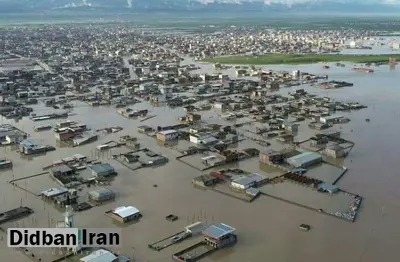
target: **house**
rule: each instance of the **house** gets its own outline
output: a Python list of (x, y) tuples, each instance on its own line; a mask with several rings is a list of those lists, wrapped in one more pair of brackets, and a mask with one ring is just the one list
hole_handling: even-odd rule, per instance
[(190, 134), (189, 138), (190, 142), (191, 142), (198, 145), (207, 145), (205, 146), (217, 144), (219, 141), (218, 139), (214, 137), (209, 134), (205, 133), (197, 133), (195, 134)]
[(336, 186), (328, 183), (323, 182), (318, 185), (318, 191), (327, 192), (331, 194), (332, 194), (338, 191), (340, 189)]
[(157, 139), (161, 141), (169, 141), (178, 139), (179, 135), (178, 131), (174, 130), (165, 130), (157, 133)]
[(234, 179), (230, 184), (232, 188), (241, 190), (245, 190), (251, 187), (253, 187), (257, 185), (257, 183), (261, 181), (266, 179), (266, 178), (258, 174), (254, 173), (254, 174), (240, 176)]
[(317, 164), (322, 162), (322, 157), (320, 154), (313, 152), (304, 152), (300, 154), (287, 159), (286, 160), (287, 163), (297, 168), (306, 168), (312, 165)]
[(333, 124), (338, 122), (343, 118), (345, 117), (342, 116), (325, 116), (327, 117), (322, 117), (320, 118), (320, 122), (324, 124)]
[(149, 126), (145, 125), (141, 126), (138, 127), (138, 132), (143, 133), (147, 133), (153, 131), (153, 128)]
[(207, 228), (206, 224), (203, 222), (198, 221), (185, 227), (184, 228), (186, 233), (187, 233), (193, 236), (197, 234), (200, 234), (203, 230)]
[(202, 186), (202, 187), (206, 187), (214, 185), (218, 182), (218, 178), (207, 174), (206, 175), (202, 175), (194, 178), (192, 182), (193, 185)]
[[(217, 223), (219, 224), (214, 224), (210, 226), (206, 229), (202, 231), (202, 233), (205, 238), (205, 242), (210, 246), (216, 248), (214, 249), (218, 249), (233, 245), (237, 242), (237, 236), (233, 233), (237, 230), (236, 229), (230, 226), (223, 223)], [(175, 254), (172, 256), (175, 257)], [(178, 260), (181, 261), (183, 260)]]
[(283, 157), (281, 153), (273, 150), (270, 150), (266, 152), (260, 152), (259, 157), (260, 162), (270, 164), (268, 163), (278, 164), (282, 162), (284, 158)]
[(111, 200), (115, 198), (115, 193), (112, 191), (108, 189), (104, 188), (101, 188), (91, 191), (88, 193), (89, 199), (96, 201), (104, 201)]
[(47, 146), (39, 145), (30, 140), (24, 140), (20, 142), (20, 144), (19, 148), (20, 152), (26, 155), (37, 154), (46, 152), (48, 149), (48, 147)]
[(345, 152), (344, 148), (336, 144), (332, 144), (334, 145), (328, 145), (325, 149), (325, 154), (328, 156), (336, 158), (340, 158), (345, 156)]
[(96, 164), (91, 166), (90, 168), (92, 171), (93, 176), (97, 176), (96, 177), (100, 176), (104, 177), (117, 174), (116, 173), (115, 170), (110, 164), (106, 163), (102, 163), (100, 164)]
[(188, 113), (186, 114), (187, 120), (188, 122), (195, 123), (199, 122), (201, 119), (201, 115), (192, 113)]
[(91, 142), (96, 141), (98, 139), (98, 135), (95, 133), (88, 132), (80, 136), (73, 138), (73, 146), (78, 146), (90, 143)]
[(311, 137), (310, 140), (310, 145), (314, 147), (317, 147), (325, 144), (329, 142), (329, 140), (327, 136), (319, 135), (317, 134), (315, 137)]
[(68, 166), (64, 164), (60, 164), (62, 165), (58, 165), (51, 168), (50, 173), (54, 176), (69, 176), (74, 174), (74, 171)]
[(26, 139), (26, 135), (15, 133), (14, 134), (10, 134), (5, 137), (6, 143), (7, 144), (17, 144), (21, 142), (22, 140)]
[(59, 188), (50, 188), (46, 190), (41, 191), (41, 196), (45, 197), (46, 198), (51, 199), (59, 195), (60, 195), (64, 194), (68, 192), (68, 189), (63, 187)]
[(136, 207), (130, 206), (122, 206), (120, 207), (115, 208), (117, 209), (111, 210), (106, 212), (107, 215), (120, 222), (124, 223), (141, 218), (142, 216), (140, 212)]

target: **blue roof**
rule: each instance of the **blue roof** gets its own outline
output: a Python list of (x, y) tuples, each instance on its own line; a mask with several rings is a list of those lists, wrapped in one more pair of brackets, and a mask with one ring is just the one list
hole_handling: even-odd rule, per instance
[(19, 143), (25, 147), (36, 147), (37, 145), (33, 142), (29, 140), (24, 140)]
[(325, 182), (322, 183), (318, 185), (318, 189), (320, 189), (333, 192), (337, 191), (339, 189), (338, 186), (333, 185)]
[(114, 169), (110, 164), (106, 163), (102, 163), (100, 164), (96, 164), (91, 166), (90, 168), (96, 173), (105, 173), (114, 171)]
[(218, 223), (210, 226), (206, 229), (203, 232), (203, 234), (209, 237), (216, 239), (218, 239), (228, 234), (230, 234), (234, 232), (235, 230), (236, 229), (228, 225), (222, 223)]
[(300, 167), (318, 159), (322, 159), (322, 157), (320, 154), (313, 152), (305, 152), (287, 159), (286, 162), (296, 167)]

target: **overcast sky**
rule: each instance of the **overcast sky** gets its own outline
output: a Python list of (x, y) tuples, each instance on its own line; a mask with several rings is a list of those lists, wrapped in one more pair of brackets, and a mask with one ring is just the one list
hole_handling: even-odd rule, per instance
[[(357, 2), (367, 4), (365, 3), (384, 4), (400, 4), (400, 0), (190, 0), (193, 1), (198, 1), (203, 3), (222, 2), (240, 3), (251, 2), (264, 2), (265, 4), (278, 3), (290, 5), (292, 4), (299, 3), (321, 2), (328, 2), (349, 3), (353, 3)], [(141, 0), (135, 0), (138, 1), (143, 1)]]

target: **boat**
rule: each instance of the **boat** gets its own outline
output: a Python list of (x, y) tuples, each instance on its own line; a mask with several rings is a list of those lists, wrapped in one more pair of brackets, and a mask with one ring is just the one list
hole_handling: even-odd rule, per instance
[(48, 130), (49, 130), (53, 127), (50, 125), (41, 125), (43, 126), (34, 127), (34, 130), (37, 132)]
[(311, 229), (311, 226), (306, 224), (301, 224), (299, 227), (301, 230), (308, 231)]

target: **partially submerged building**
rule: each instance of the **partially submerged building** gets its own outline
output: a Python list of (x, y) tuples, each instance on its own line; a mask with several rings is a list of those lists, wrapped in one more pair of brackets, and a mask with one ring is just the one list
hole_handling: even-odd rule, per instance
[(27, 133), (24, 132), (11, 125), (7, 124), (3, 124), (5, 125), (0, 125), (0, 143), (3, 144), (17, 144), (21, 142), (23, 140), (27, 138)]
[(59, 188), (51, 188), (41, 191), (41, 196), (46, 197), (44, 198), (52, 199), (57, 196), (60, 195), (64, 194), (68, 192), (68, 189), (63, 187)]
[(255, 173), (248, 175), (241, 175), (237, 177), (232, 180), (230, 186), (235, 189), (244, 190), (255, 186), (259, 183), (267, 179), (266, 177)]
[(304, 152), (300, 154), (287, 159), (286, 160), (287, 163), (297, 168), (306, 168), (312, 165), (317, 164), (322, 162), (322, 157), (320, 154), (313, 152)]
[(277, 164), (281, 163), (284, 159), (282, 154), (280, 152), (272, 150), (271, 150), (264, 152), (260, 152), (259, 157), (260, 162), (268, 164), (272, 163), (273, 164)]
[(206, 175), (203, 175), (196, 177), (192, 180), (192, 184), (195, 185), (203, 187), (206, 187), (214, 185), (218, 182), (219, 179), (216, 177), (212, 176), (208, 174), (204, 174)]
[(170, 141), (178, 139), (179, 135), (178, 131), (174, 130), (165, 130), (157, 133), (157, 139), (161, 141)]
[(189, 225), (184, 228), (186, 233), (187, 233), (193, 236), (200, 233), (208, 227), (205, 224), (205, 223), (199, 221), (194, 223), (190, 225)]
[(51, 146), (46, 145), (42, 145), (38, 144), (31, 140), (22, 140), (20, 143), (19, 149), (20, 153), (27, 155), (37, 154), (42, 153), (53, 150), (55, 150), (55, 148)]
[(130, 261), (127, 257), (115, 254), (110, 251), (104, 249), (100, 249), (91, 253), (91, 254), (80, 259), (79, 262), (130, 262)]
[(338, 190), (339, 192), (339, 187), (328, 183), (327, 183), (324, 182), (319, 184), (317, 189), (319, 190), (317, 191), (326, 192), (332, 194), (337, 192)]
[(99, 202), (105, 201), (112, 200), (115, 198), (115, 193), (112, 191), (108, 189), (104, 188), (99, 188), (88, 192), (88, 195), (89, 199)]
[(233, 233), (237, 230), (236, 229), (230, 226), (223, 223), (219, 223), (210, 226), (201, 233), (205, 236), (205, 239), (206, 243), (213, 247), (218, 248), (222, 248), (236, 243), (237, 241), (237, 236)]
[(109, 176), (114, 175), (116, 174), (115, 170), (110, 164), (106, 163), (99, 163), (101, 164), (97, 164), (90, 166), (90, 168), (92, 171), (92, 175), (96, 177), (105, 177)]
[(58, 176), (69, 176), (74, 174), (74, 170), (72, 170), (69, 166), (64, 164), (59, 164), (61, 165), (57, 165), (51, 168), (50, 172), (53, 176), (57, 177)]
[(141, 218), (142, 216), (141, 212), (135, 207), (131, 206), (122, 206), (120, 207), (115, 208), (117, 209), (111, 210), (106, 212), (107, 215), (120, 222), (124, 223)]
[(340, 158), (345, 156), (345, 149), (342, 147), (336, 144), (331, 144), (333, 145), (329, 145), (325, 148), (324, 153), (328, 156), (335, 158)]

